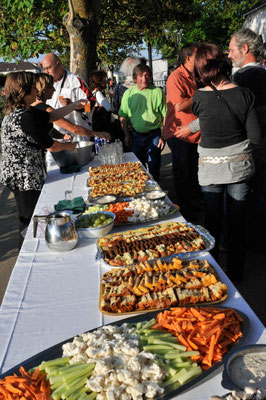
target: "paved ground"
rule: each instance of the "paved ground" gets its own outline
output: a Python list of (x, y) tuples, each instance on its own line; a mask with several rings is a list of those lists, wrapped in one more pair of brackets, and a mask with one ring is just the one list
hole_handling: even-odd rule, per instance
[[(0, 265), (0, 304), (6, 289), (7, 284), (18, 254), (17, 243), (17, 227), (18, 225), (15, 202), (13, 196), (7, 189), (0, 185)], [(266, 307), (265, 302), (266, 278), (266, 247), (261, 251), (253, 252), (248, 250), (246, 263), (245, 278), (243, 282), (237, 286), (239, 291), (255, 312), (263, 323), (266, 325)], [(160, 183), (161, 187), (168, 191), (168, 195), (173, 202), (175, 202), (172, 180), (171, 161), (171, 157), (167, 145), (162, 154), (162, 163)], [(219, 262), (222, 267), (226, 268), (226, 253), (223, 253)]]

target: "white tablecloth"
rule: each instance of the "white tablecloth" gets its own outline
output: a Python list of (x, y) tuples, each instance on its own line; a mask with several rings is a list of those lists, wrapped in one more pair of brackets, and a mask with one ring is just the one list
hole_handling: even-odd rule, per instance
[[(43, 350), (77, 334), (119, 319), (119, 317), (112, 317), (104, 315), (99, 311), (99, 289), (100, 277), (106, 268), (103, 262), (95, 260), (96, 252), (95, 240), (81, 238), (75, 250), (63, 253), (58, 253), (50, 251), (45, 242), (44, 237), (45, 224), (39, 224), (37, 238), (33, 238), (31, 223), (8, 285), (0, 311), (0, 372), (4, 372)], [(35, 210), (35, 214), (40, 215), (54, 211), (53, 206), (60, 200), (64, 199), (65, 190), (72, 190), (74, 196), (82, 196), (87, 200), (87, 192), (86, 183), (89, 175), (87, 166), (82, 171), (73, 175), (62, 175), (57, 167), (51, 167), (45, 184)], [(250, 320), (251, 326), (250, 333), (245, 344), (258, 343), (266, 343), (266, 333), (262, 324), (221, 269), (210, 255), (206, 253), (209, 262), (215, 266), (222, 281), (228, 285), (228, 298), (222, 305), (236, 308), (244, 312)], [(207, 400), (210, 395), (227, 393), (228, 389), (221, 387), (222, 373), (222, 367), (214, 372), (211, 378), (179, 396), (179, 400)], [(133, 153), (127, 153), (125, 161), (137, 161)], [(178, 212), (172, 220), (184, 220)], [(97, 165), (97, 161), (93, 161), (90, 165)]]

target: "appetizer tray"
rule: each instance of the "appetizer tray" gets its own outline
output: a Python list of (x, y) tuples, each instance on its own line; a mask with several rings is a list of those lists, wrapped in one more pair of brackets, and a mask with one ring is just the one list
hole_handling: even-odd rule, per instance
[(103, 190), (98, 192), (102, 195), (92, 195), (95, 191), (95, 187), (88, 187), (88, 196), (87, 203), (92, 204), (115, 203), (145, 196), (150, 196), (154, 192), (159, 193), (157, 198), (154, 198), (154, 200), (158, 200), (162, 199), (166, 197), (166, 193), (162, 190), (158, 184), (155, 185), (152, 190), (144, 183), (139, 185), (137, 181), (128, 181), (122, 182), (123, 181), (113, 184), (106, 184)]
[[(194, 385), (199, 384), (209, 378), (214, 371), (223, 365), (229, 356), (237, 349), (241, 347), (249, 332), (250, 326), (248, 317), (240, 311), (235, 309), (235, 311), (239, 314), (243, 321), (241, 326), (242, 334), (238, 341), (224, 356), (220, 362), (218, 362), (211, 367), (181, 386), (177, 387), (174, 383), (167, 390), (167, 386), (164, 393), (165, 394), (155, 397), (156, 400), (167, 400), (172, 398), (193, 387)], [(59, 357), (62, 357), (63, 353), (62, 349), (62, 345), (73, 340), (74, 336), (45, 350), (22, 362), (4, 373), (0, 377), (2, 379), (7, 376), (14, 374), (14, 373), (19, 374), (19, 367), (22, 365), (26, 371), (38, 365), (43, 361), (52, 360)], [(125, 323), (130, 323), (128, 324), (147, 321), (157, 317), (157, 314), (161, 311), (155, 311), (124, 319), (112, 323), (107, 325), (113, 325), (120, 326)], [(224, 308), (216, 306), (216, 308), (220, 308), (222, 313)], [(93, 332), (96, 328), (89, 331), (87, 332)]]
[[(177, 205), (168, 202), (164, 202), (165, 206), (169, 207), (168, 211), (164, 214), (160, 215), (157, 217), (152, 218), (149, 212), (149, 216), (146, 216), (140, 220), (141, 216), (140, 214), (138, 218), (136, 218), (136, 221), (121, 221), (124, 219), (119, 215), (120, 211), (118, 212), (117, 221), (115, 221), (114, 227), (129, 226), (142, 224), (150, 222), (158, 222), (173, 215), (177, 212), (180, 211), (180, 207)], [(105, 204), (99, 204), (96, 206), (106, 206), (106, 208), (99, 209), (99, 211), (110, 211), (116, 214), (115, 208), (111, 208), (109, 209), (111, 203), (104, 203)], [(89, 211), (90, 207), (94, 207), (96, 205), (92, 205), (91, 204), (87, 205), (86, 210)], [(130, 212), (132, 212), (129, 205), (128, 209), (131, 210), (129, 211), (128, 216), (131, 216)], [(116, 203), (112, 203), (113, 204), (119, 206), (120, 202)], [(126, 199), (126, 202), (130, 202), (131, 199)], [(97, 212), (92, 210), (91, 212)], [(123, 214), (123, 211), (120, 213)]]
[(227, 289), (226, 285), (222, 283), (214, 267), (205, 259), (200, 260), (196, 259), (192, 259), (189, 261), (180, 259), (176, 256), (168, 256), (160, 259), (137, 264), (120, 269), (114, 268), (104, 274), (101, 278), (99, 307), (102, 313), (109, 315), (124, 315), (140, 313), (151, 311), (161, 308), (166, 308), (170, 307), (207, 304), (210, 305), (217, 304), (227, 299)]
[(121, 199), (129, 196), (136, 197), (152, 190), (160, 190), (159, 186), (155, 181), (151, 180), (151, 175), (146, 171), (144, 169), (141, 163), (137, 162), (132, 162), (128, 163), (111, 165), (103, 165), (99, 167), (90, 167), (89, 170), (90, 176), (87, 182), (87, 185), (89, 189), (88, 194), (88, 201), (94, 203), (101, 203), (103, 196), (113, 196), (121, 201)]
[(171, 203), (167, 203), (169, 204), (169, 212), (156, 218), (151, 218), (144, 220), (146, 221), (141, 221), (122, 223), (115, 224), (114, 227), (137, 225), (142, 224), (149, 222), (157, 222), (161, 221), (165, 218), (167, 218), (170, 216), (171, 216), (177, 212), (180, 211), (180, 207)]
[(201, 226), (188, 223), (168, 221), (163, 223), (147, 227), (110, 234), (100, 237), (97, 241), (97, 245), (98, 249), (96, 258), (102, 258), (107, 266), (120, 267), (137, 263), (156, 259), (171, 255), (178, 255), (179, 258), (186, 259), (199, 256), (203, 251), (207, 252), (214, 247), (215, 241), (208, 231)]

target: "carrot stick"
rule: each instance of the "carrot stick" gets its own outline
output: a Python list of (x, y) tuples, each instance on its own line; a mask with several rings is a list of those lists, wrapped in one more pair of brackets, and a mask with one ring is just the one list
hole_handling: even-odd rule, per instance
[[(192, 360), (198, 362), (201, 367), (205, 369), (209, 368), (217, 362), (222, 360), (223, 356), (238, 340), (242, 336), (241, 327), (241, 322), (242, 318), (232, 309), (221, 309), (213, 307), (206, 307), (202, 308), (198, 307), (176, 307), (158, 314), (156, 323), (153, 328), (165, 329), (176, 335), (180, 343), (185, 346), (188, 350), (199, 350), (200, 356), (193, 356)], [(160, 264), (157, 263), (160, 269)]]

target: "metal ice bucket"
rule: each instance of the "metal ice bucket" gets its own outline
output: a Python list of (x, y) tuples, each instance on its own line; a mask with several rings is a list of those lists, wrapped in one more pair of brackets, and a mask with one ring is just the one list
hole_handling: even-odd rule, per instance
[(58, 167), (70, 167), (75, 165), (84, 166), (86, 165), (93, 159), (94, 155), (93, 151), (94, 143), (95, 142), (87, 141), (79, 141), (81, 142), (77, 142), (77, 144), (76, 148), (72, 151), (63, 150), (59, 152), (51, 152), (52, 155)]

